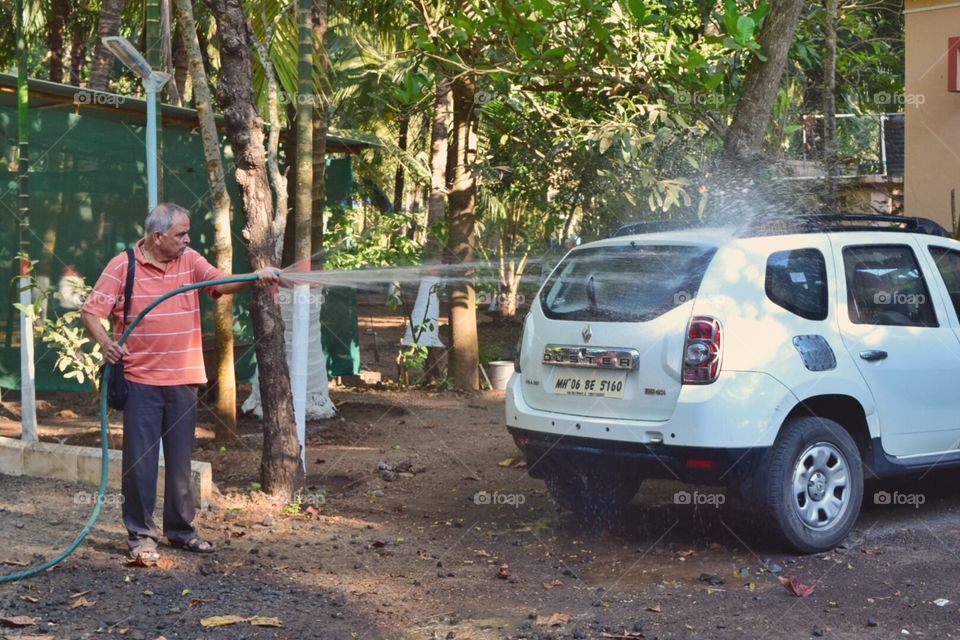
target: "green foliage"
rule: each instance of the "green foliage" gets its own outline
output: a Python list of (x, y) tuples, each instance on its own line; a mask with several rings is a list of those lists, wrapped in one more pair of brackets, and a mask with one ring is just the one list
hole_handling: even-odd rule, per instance
[(377, 211), (369, 207), (359, 206), (344, 210), (343, 215), (331, 215), (328, 229), (325, 238), (327, 268), (348, 270), (366, 267), (394, 266), (416, 264), (420, 261), (422, 248), (406, 236), (405, 230), (411, 223), (411, 214), (406, 212)]

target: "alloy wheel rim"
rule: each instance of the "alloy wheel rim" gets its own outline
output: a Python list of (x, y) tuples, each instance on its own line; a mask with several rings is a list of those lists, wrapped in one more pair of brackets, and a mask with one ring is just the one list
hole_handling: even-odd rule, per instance
[(807, 447), (796, 459), (792, 475), (791, 496), (791, 505), (796, 515), (807, 527), (817, 530), (826, 530), (836, 525), (848, 509), (850, 501), (850, 469), (846, 458), (839, 448), (829, 442), (818, 442)]

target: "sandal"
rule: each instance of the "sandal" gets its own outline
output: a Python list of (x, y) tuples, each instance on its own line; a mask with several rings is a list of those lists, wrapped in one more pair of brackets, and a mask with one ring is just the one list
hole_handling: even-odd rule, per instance
[(171, 545), (176, 548), (189, 552), (205, 554), (213, 553), (215, 550), (215, 546), (213, 542), (204, 540), (196, 536), (184, 542), (175, 542), (171, 541)]
[(150, 562), (155, 563), (159, 561), (161, 556), (158, 550), (152, 547), (146, 547), (141, 545), (130, 549), (129, 554), (130, 558), (134, 560), (140, 560), (144, 562)]

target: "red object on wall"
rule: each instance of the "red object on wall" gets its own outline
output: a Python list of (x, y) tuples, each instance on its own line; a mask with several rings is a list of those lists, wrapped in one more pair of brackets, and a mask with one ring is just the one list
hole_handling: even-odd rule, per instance
[(950, 37), (948, 40), (948, 50), (947, 54), (948, 64), (948, 85), (947, 90), (950, 92), (960, 92), (960, 84), (958, 84), (958, 59), (960, 59), (960, 37)]

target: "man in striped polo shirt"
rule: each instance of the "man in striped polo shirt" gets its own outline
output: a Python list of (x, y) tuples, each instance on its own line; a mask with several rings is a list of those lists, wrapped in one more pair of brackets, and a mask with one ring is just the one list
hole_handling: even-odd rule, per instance
[[(159, 446), (162, 441), (166, 463), (163, 532), (173, 546), (205, 554), (214, 551), (213, 543), (201, 538), (193, 524), (195, 513), (190, 467), (197, 413), (197, 386), (206, 382), (202, 350), (198, 289), (170, 297), (144, 317), (123, 346), (117, 344), (124, 327), (124, 293), (128, 260), (126, 251), (110, 260), (82, 308), (82, 322), (111, 364), (122, 358), (130, 390), (124, 412), (122, 510), (131, 557), (158, 560), (158, 533), (153, 519), (158, 475)], [(189, 246), (190, 217), (187, 210), (175, 204), (161, 203), (149, 213), (145, 221), (146, 235), (135, 246), (134, 284), (129, 309), (130, 321), (160, 296), (185, 285), (228, 277)], [(205, 290), (215, 296), (231, 294), (247, 286), (249, 282), (216, 285)], [(278, 283), (278, 270), (270, 266), (257, 272), (260, 284)], [(111, 321), (113, 336), (105, 330), (103, 319)]]

